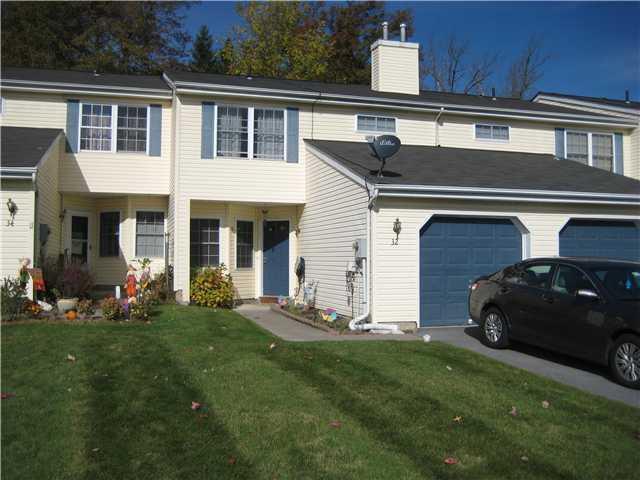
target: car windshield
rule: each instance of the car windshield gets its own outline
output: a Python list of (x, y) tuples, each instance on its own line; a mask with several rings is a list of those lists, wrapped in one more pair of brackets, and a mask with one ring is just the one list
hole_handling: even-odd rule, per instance
[(592, 270), (609, 292), (618, 299), (623, 300), (640, 300), (640, 269), (636, 267), (626, 266), (612, 266), (608, 267), (599, 267)]

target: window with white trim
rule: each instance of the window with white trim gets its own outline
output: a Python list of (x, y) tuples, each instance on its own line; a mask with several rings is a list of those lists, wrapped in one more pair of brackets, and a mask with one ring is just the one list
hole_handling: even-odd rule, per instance
[(357, 130), (363, 132), (396, 133), (396, 119), (392, 117), (388, 117), (367, 115), (357, 115)]
[(503, 125), (477, 124), (475, 124), (475, 138), (481, 140), (493, 140), (508, 141), (510, 137), (509, 127)]
[(248, 118), (249, 110), (247, 107), (240, 107), (221, 105), (217, 107), (217, 145), (216, 152), (217, 156), (226, 157), (233, 157), (248, 158), (248, 146), (249, 124)]
[(122, 152), (146, 152), (147, 148), (147, 116), (148, 110), (146, 106), (141, 107), (137, 106), (118, 105), (117, 110), (117, 151)]
[(136, 214), (136, 256), (143, 257), (164, 257), (164, 213), (153, 211), (138, 211)]
[(566, 157), (567, 159), (608, 171), (613, 171), (614, 167), (614, 139), (613, 134), (603, 133), (597, 133), (574, 131), (566, 131), (565, 135), (566, 143)]
[(284, 160), (285, 130), (285, 112), (281, 109), (273, 109), (255, 108), (254, 113), (253, 152), (254, 159), (271, 159)]
[(190, 221), (190, 263), (192, 268), (208, 266), (216, 266), (220, 264), (220, 221), (217, 219), (193, 218)]
[(82, 104), (80, 138), (80, 150), (107, 151), (112, 151), (112, 105), (94, 104)]
[(241, 221), (237, 221), (236, 234), (236, 268), (253, 268), (253, 221)]

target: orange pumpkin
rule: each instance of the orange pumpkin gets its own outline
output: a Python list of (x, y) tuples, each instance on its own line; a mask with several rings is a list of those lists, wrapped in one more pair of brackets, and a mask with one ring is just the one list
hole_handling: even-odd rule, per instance
[(74, 310), (68, 310), (65, 315), (67, 319), (68, 320), (72, 321), (76, 319), (77, 317), (77, 312)]

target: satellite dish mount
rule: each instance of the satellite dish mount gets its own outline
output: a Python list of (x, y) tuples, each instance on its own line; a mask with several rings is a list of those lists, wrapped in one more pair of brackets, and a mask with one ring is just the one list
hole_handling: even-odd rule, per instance
[(382, 135), (374, 138), (369, 144), (375, 157), (380, 161), (380, 167), (377, 173), (378, 178), (382, 177), (387, 160), (397, 153), (401, 145), (400, 139), (393, 135)]

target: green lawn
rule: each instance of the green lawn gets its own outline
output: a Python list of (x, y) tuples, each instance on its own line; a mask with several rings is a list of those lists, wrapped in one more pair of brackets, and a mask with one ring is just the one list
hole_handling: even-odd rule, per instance
[[(524, 479), (531, 478), (630, 479), (639, 477), (640, 441), (634, 437), (640, 427), (640, 410), (588, 395), (462, 350), (436, 343), (406, 342), (349, 342), (298, 344), (281, 342), (233, 312), (218, 312), (192, 307), (164, 307), (154, 324), (33, 324), (2, 326), (2, 392), (15, 392), (17, 397), (2, 400), (2, 477), (9, 479), (159, 479), (241, 478), (406, 479), (413, 478)], [(192, 400), (206, 405), (200, 412), (191, 410)], [(444, 465), (445, 456), (459, 459), (458, 465)], [(514, 405), (520, 413), (515, 418), (508, 413)], [(66, 360), (68, 353), (78, 358), (74, 363)], [(544, 400), (551, 402), (548, 410), (541, 407)], [(461, 424), (452, 420), (462, 415)]]

